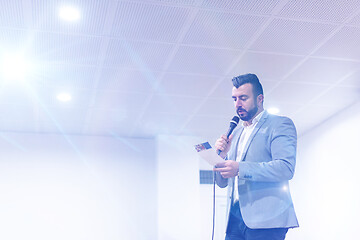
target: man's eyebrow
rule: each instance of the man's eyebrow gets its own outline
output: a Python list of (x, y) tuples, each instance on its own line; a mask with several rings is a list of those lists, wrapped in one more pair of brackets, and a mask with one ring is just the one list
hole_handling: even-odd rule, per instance
[(232, 96), (232, 98), (239, 98), (248, 97), (248, 95), (244, 94), (243, 94), (239, 96)]

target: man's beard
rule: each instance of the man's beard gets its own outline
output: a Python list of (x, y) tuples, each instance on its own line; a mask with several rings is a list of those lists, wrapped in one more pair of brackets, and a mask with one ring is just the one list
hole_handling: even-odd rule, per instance
[[(240, 107), (237, 109), (237, 113), (242, 121), (248, 121), (254, 117), (258, 110), (258, 108), (256, 104), (255, 107), (251, 109), (248, 111), (247, 111), (244, 109)], [(240, 109), (241, 111), (246, 113), (245, 115), (241, 116), (241, 114), (239, 112)]]

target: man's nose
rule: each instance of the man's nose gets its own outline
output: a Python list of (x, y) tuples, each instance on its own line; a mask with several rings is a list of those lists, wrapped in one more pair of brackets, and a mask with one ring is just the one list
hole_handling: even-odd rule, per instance
[(240, 100), (236, 100), (235, 102), (235, 106), (237, 109), (240, 105), (241, 107), (241, 101)]

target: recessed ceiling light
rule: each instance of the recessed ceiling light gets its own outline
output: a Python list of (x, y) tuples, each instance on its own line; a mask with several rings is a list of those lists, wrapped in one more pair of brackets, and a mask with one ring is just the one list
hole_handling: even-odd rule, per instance
[(277, 108), (271, 107), (273, 108), (269, 108), (267, 109), (268, 113), (272, 114), (276, 114), (280, 112), (281, 111)]
[(15, 55), (6, 54), (8, 55), (4, 55), (1, 61), (0, 66), (0, 70), (2, 75), (4, 79), (9, 80), (23, 80), (30, 71), (31, 67), (30, 63), (27, 61), (25, 59), (22, 55), (18, 54), (13, 54)]
[(75, 21), (79, 19), (80, 19), (80, 13), (78, 9), (74, 7), (70, 6), (65, 6), (60, 8), (59, 13), (60, 18), (67, 21)]
[(57, 98), (59, 101), (66, 102), (71, 100), (71, 95), (68, 93), (59, 93), (57, 96)]

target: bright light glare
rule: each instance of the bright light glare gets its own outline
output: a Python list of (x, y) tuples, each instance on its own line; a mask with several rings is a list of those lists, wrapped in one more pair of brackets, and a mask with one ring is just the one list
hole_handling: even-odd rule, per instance
[(273, 108), (275, 107), (271, 108), (268, 108), (267, 111), (271, 114), (276, 114), (280, 112), (278, 108)]
[(63, 20), (70, 21), (75, 21), (79, 19), (80, 19), (80, 12), (76, 8), (69, 6), (65, 6), (61, 8), (60, 7), (59, 15)]
[(57, 98), (59, 101), (66, 102), (71, 100), (71, 95), (67, 93), (61, 93), (57, 95)]
[(4, 79), (11, 80), (23, 80), (29, 72), (31, 68), (30, 63), (25, 60), (23, 56), (16, 54), (14, 55), (5, 55), (2, 59), (0, 69), (2, 75)]

